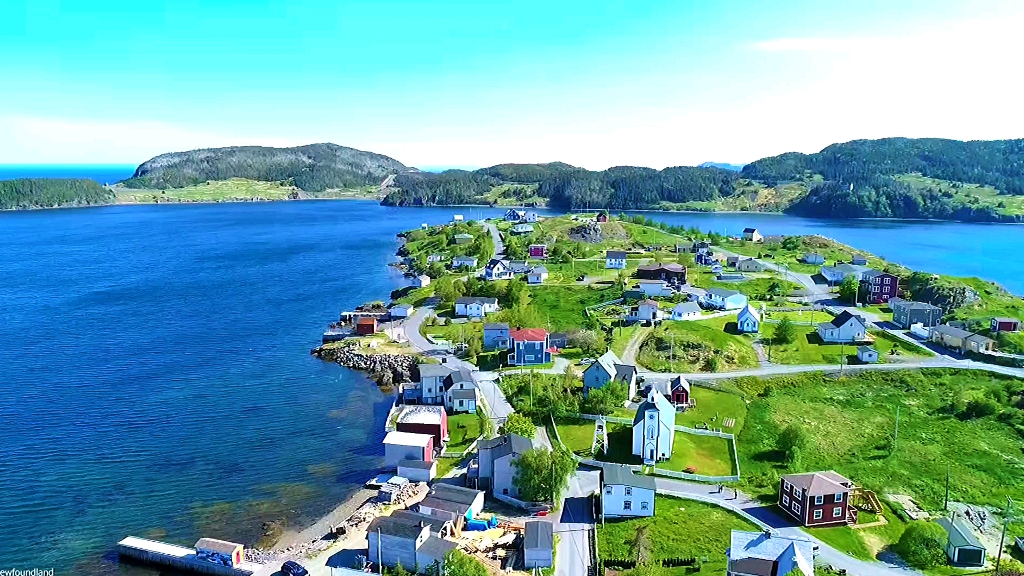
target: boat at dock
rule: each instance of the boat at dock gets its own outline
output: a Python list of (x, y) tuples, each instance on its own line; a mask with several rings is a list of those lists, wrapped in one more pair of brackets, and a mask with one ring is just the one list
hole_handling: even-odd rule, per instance
[(202, 558), (196, 548), (185, 547), (147, 539), (129, 536), (117, 543), (116, 550), (119, 556), (144, 563), (171, 567), (178, 570), (218, 576), (250, 576), (265, 567), (260, 564), (244, 561), (244, 557), (241, 553), (241, 545), (236, 545), (238, 549), (238, 556), (229, 553), (222, 562), (214, 561), (208, 554), (206, 559)]

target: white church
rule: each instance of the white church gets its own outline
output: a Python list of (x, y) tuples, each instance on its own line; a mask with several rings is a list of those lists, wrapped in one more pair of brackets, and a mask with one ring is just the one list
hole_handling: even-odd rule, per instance
[(659, 461), (670, 459), (673, 449), (674, 431), (676, 410), (674, 406), (659, 392), (651, 389), (646, 400), (638, 407), (633, 424), (633, 455), (641, 457), (646, 465), (652, 465)]

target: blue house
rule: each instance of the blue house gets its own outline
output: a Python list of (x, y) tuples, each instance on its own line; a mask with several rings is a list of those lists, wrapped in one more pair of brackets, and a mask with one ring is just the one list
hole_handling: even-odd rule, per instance
[(548, 332), (540, 328), (510, 330), (510, 352), (508, 358), (509, 364), (519, 366), (544, 364), (551, 361), (551, 357)]
[(738, 313), (737, 322), (738, 331), (742, 333), (755, 333), (759, 332), (760, 321), (761, 321), (759, 313), (750, 305), (748, 304)]
[(485, 323), (483, 330), (483, 348), (486, 350), (507, 350), (510, 346), (510, 329), (508, 323)]

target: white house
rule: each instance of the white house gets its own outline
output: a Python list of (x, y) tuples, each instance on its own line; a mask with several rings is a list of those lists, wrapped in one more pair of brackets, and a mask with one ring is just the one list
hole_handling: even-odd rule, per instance
[(591, 389), (602, 387), (613, 379), (623, 382), (626, 386), (629, 399), (633, 398), (637, 392), (637, 371), (635, 366), (623, 364), (614, 352), (610, 350), (602, 355), (583, 372), (584, 396), (588, 394)]
[(538, 221), (538, 215), (536, 211), (526, 211), (524, 215), (522, 216), (521, 220), (527, 222), (532, 223)]
[(453, 371), (452, 369), (440, 364), (418, 364), (418, 370), (420, 378), (419, 383), (420, 398), (419, 400), (422, 404), (433, 405), (440, 405), (444, 403), (444, 381)]
[(426, 275), (420, 275), (413, 279), (413, 286), (420, 288), (428, 286), (431, 282), (431, 278)]
[(453, 259), (451, 265), (453, 269), (465, 268), (470, 269), (476, 269), (479, 260), (475, 257), (469, 256), (458, 256)]
[(636, 306), (632, 307), (626, 318), (631, 321), (654, 321), (660, 319), (660, 311), (658, 303), (653, 300), (644, 300), (639, 302)]
[(739, 332), (744, 333), (758, 333), (761, 319), (758, 311), (748, 304), (738, 313), (737, 320), (737, 327)]
[(527, 273), (527, 282), (530, 284), (542, 284), (548, 277), (548, 271), (546, 267), (542, 266), (535, 266)]
[(638, 408), (633, 421), (633, 455), (639, 456), (643, 459), (645, 464), (653, 464), (659, 461), (669, 459), (672, 454), (676, 411), (674, 406), (658, 391), (652, 390), (645, 401)]
[(667, 282), (663, 280), (640, 280), (637, 285), (637, 288), (647, 296), (652, 297), (661, 297), (670, 296), (674, 293)]
[(521, 223), (513, 226), (511, 230), (513, 234), (528, 234), (534, 232), (534, 228), (531, 224)]
[(730, 544), (727, 554), (728, 562), (725, 576), (750, 576), (791, 575), (814, 576), (814, 543), (807, 538), (790, 538), (773, 531), (752, 532), (732, 530)]
[(703, 301), (706, 306), (724, 310), (737, 310), (741, 309), (747, 305), (748, 301), (746, 296), (738, 291), (719, 288), (711, 288), (706, 291)]
[(602, 468), (601, 512), (604, 518), (627, 517), (649, 517), (655, 514), (655, 481), (653, 477), (633, 474), (627, 466), (610, 464)]
[(817, 332), (822, 341), (829, 343), (851, 343), (865, 340), (867, 336), (867, 331), (866, 320), (862, 317), (853, 314), (848, 311), (843, 311), (830, 322), (820, 323), (817, 328)]
[(492, 439), (481, 440), (478, 445), (478, 466), (479, 487), (487, 489), (491, 489), (492, 493), (518, 498), (519, 492), (513, 481), (515, 470), (515, 465), (520, 455), (534, 447), (530, 439), (514, 434), (506, 434)]
[(455, 315), (473, 318), (483, 318), (486, 314), (498, 311), (498, 303), (497, 298), (491, 297), (471, 297), (457, 297), (455, 304)]
[(823, 265), (825, 262), (825, 258), (821, 253), (808, 253), (803, 256), (803, 262), (810, 265)]
[(695, 302), (683, 302), (676, 305), (673, 309), (671, 315), (671, 320), (686, 320), (699, 319), (701, 316), (701, 307)]
[(476, 383), (471, 372), (464, 368), (452, 372), (443, 379), (445, 406), (448, 411), (456, 413), (475, 413), (478, 399)]
[(627, 253), (624, 251), (614, 251), (610, 250), (606, 252), (606, 269), (626, 269), (626, 261)]
[(427, 258), (428, 263), (440, 262), (443, 258), (442, 254), (438, 254), (434, 253), (436, 254), (430, 254)]
[(392, 318), (407, 318), (414, 311), (414, 307), (410, 304), (399, 303), (394, 305), (389, 308), (389, 312)]
[(852, 276), (855, 280), (860, 281), (864, 272), (868, 270), (866, 266), (862, 266), (847, 264), (840, 264), (830, 267), (821, 266), (820, 270), (821, 274), (829, 284), (841, 283), (845, 277)]
[(763, 242), (764, 238), (763, 237), (756, 228), (751, 228), (749, 227), (744, 229), (743, 234), (744, 240), (755, 242)]
[(510, 264), (508, 260), (491, 259), (485, 267), (484, 274), (484, 278), (487, 280), (504, 280), (511, 279), (513, 275)]

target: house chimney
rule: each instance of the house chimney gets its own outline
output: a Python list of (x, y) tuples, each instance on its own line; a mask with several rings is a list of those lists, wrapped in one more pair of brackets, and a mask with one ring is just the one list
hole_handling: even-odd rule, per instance
[(763, 532), (764, 536), (766, 539), (770, 539), (772, 535), (772, 533), (770, 529), (765, 529)]

